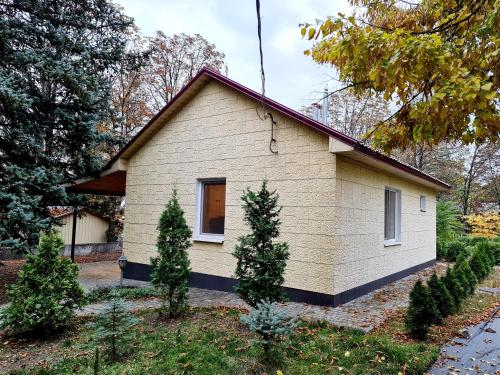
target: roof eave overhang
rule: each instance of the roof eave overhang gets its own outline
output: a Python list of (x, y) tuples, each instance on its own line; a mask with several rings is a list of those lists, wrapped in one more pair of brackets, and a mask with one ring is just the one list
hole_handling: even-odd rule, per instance
[(345, 143), (330, 137), (329, 148), (331, 153), (342, 155), (350, 159), (370, 166), (376, 169), (387, 173), (425, 186), (436, 191), (449, 191), (451, 186), (446, 183), (426, 174), (415, 168), (395, 160), (365, 146), (360, 143), (350, 144)]

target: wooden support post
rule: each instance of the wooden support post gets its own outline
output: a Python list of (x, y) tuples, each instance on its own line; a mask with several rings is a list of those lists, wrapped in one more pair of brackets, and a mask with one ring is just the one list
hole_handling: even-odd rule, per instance
[(76, 239), (77, 219), (77, 213), (78, 211), (77, 207), (74, 207), (73, 210), (72, 236), (71, 249), (71, 259), (74, 263), (75, 247)]

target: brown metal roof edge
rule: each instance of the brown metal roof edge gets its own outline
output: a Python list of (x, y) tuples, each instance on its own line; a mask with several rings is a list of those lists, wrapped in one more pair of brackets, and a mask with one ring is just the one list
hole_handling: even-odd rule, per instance
[(264, 104), (277, 111), (315, 130), (332, 137), (352, 147), (357, 151), (362, 153), (372, 158), (377, 159), (405, 172), (433, 183), (446, 189), (451, 189), (450, 185), (418, 169), (391, 157), (385, 155), (365, 145), (359, 141), (302, 114), (269, 98), (265, 97), (255, 91), (248, 88), (211, 69), (203, 68), (179, 91), (169, 103), (164, 107), (133, 137), (106, 165), (103, 170), (109, 169), (114, 162), (119, 159), (122, 154), (180, 97), (203, 75), (207, 76), (249, 97), (255, 100), (263, 100)]

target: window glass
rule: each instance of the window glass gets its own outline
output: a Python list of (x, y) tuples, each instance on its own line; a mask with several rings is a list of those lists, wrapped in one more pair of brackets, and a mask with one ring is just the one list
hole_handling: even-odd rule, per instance
[(396, 208), (397, 200), (396, 191), (385, 189), (385, 231), (384, 236), (385, 240), (391, 240), (396, 239)]
[(420, 195), (420, 210), (423, 212), (427, 211), (426, 210), (426, 197), (422, 195), (421, 197)]
[(202, 212), (201, 225), (202, 233), (207, 234), (224, 234), (225, 208), (225, 182), (203, 182), (202, 191)]

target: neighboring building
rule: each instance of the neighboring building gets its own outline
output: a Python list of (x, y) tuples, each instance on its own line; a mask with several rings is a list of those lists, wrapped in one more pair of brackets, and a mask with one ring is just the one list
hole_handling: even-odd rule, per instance
[[(76, 245), (107, 243), (106, 232), (109, 226), (109, 220), (101, 215), (89, 210), (81, 209), (78, 214), (76, 235), (75, 242)], [(73, 217), (73, 210), (65, 208), (52, 208), (51, 213), (52, 217), (60, 220), (61, 226), (54, 226), (54, 229), (61, 234), (65, 245), (71, 245), (72, 239)]]
[[(129, 261), (125, 274), (127, 278), (148, 279), (150, 271), (150, 258), (156, 255), (157, 226), (160, 215), (174, 188), (178, 190), (180, 202), (193, 233), (193, 245), (189, 252), (192, 270), (191, 284), (198, 287), (231, 291), (235, 281), (233, 277), (236, 261), (232, 254), (238, 238), (249, 230), (244, 223), (240, 197), (246, 187), (258, 190), (264, 177), (268, 180), (270, 189), (276, 189), (280, 196), (282, 226), (279, 241), (288, 241), (290, 252), (285, 278), (285, 286), (291, 299), (325, 305), (338, 305), (435, 263), (435, 208), (437, 192), (449, 189), (448, 185), (420, 171), (377, 152), (355, 140), (257, 93), (213, 71), (204, 69), (113, 158), (98, 177), (77, 181), (68, 191), (127, 196), (127, 206), (123, 250)], [(262, 120), (263, 104), (276, 123), (272, 129), (271, 119)], [(277, 141), (270, 147), (272, 134)]]

